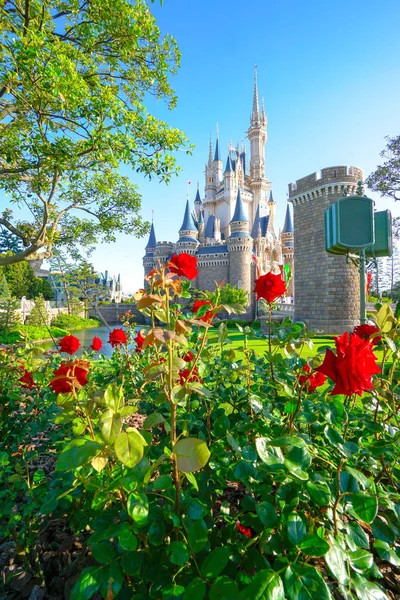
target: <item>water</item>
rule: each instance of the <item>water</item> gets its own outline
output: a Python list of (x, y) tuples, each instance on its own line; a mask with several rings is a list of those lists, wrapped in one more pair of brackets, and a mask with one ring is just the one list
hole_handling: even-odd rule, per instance
[[(93, 356), (98, 356), (100, 353), (107, 357), (112, 357), (113, 349), (108, 342), (110, 331), (106, 326), (102, 326), (100, 327), (75, 331), (71, 331), (70, 334), (73, 335), (80, 340), (81, 345), (77, 352), (73, 355), (78, 357), (82, 355), (83, 350), (90, 350), (90, 346), (95, 336), (101, 339), (103, 346), (100, 352), (96, 352)], [(54, 350), (55, 348), (52, 342), (41, 343), (40, 346), (48, 350)]]

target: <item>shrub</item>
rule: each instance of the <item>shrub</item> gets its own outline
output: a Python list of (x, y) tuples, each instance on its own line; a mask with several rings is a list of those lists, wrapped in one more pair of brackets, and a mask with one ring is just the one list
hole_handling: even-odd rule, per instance
[(101, 325), (101, 320), (93, 316), (89, 319), (77, 316), (78, 315), (63, 314), (59, 314), (53, 321), (53, 325), (59, 327), (70, 330), (78, 330), (97, 327)]

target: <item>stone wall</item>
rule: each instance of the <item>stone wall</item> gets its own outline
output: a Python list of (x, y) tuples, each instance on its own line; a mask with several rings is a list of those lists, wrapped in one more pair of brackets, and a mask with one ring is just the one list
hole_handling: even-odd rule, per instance
[(138, 324), (143, 325), (146, 323), (145, 315), (138, 311), (135, 304), (121, 303), (122, 304), (115, 303), (108, 305), (99, 305), (96, 309), (92, 308), (89, 309), (89, 317), (96, 317), (100, 318), (100, 314), (109, 325), (120, 325), (121, 321), (119, 317), (130, 311)]
[(309, 328), (322, 330), (326, 333), (341, 333), (352, 328), (359, 323), (360, 310), (359, 291), (359, 272), (355, 265), (346, 262), (346, 257), (329, 254), (325, 251), (324, 236), (324, 214), (327, 208), (345, 193), (346, 188), (349, 195), (356, 193), (357, 182), (364, 177), (362, 170), (354, 167), (337, 166), (323, 169), (319, 172), (309, 175), (289, 185), (289, 199), (293, 204), (294, 230), (294, 268), (295, 320), (305, 321)]
[(193, 282), (192, 286), (198, 288), (196, 289), (214, 291), (216, 288), (216, 282), (220, 284), (223, 281), (227, 282), (228, 280), (229, 267), (228, 262), (228, 254), (226, 258), (212, 258), (212, 254), (209, 258), (204, 258), (200, 255), (198, 258), (198, 266), (199, 272), (195, 282)]

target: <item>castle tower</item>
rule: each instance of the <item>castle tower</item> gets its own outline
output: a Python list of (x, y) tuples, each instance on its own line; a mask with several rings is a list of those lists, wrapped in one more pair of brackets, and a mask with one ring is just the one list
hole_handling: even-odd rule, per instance
[(182, 225), (179, 231), (179, 239), (176, 245), (176, 253), (185, 252), (192, 255), (195, 255), (199, 243), (197, 238), (198, 234), (197, 228), (194, 222), (193, 217), (190, 210), (189, 200), (187, 200), (184, 216), (183, 220)]
[(199, 243), (203, 243), (205, 239), (205, 225), (203, 215), (201, 210), (200, 210), (198, 218), (197, 229), (198, 227), (198, 233)]
[[(144, 272), (145, 276), (154, 268), (158, 265), (154, 255), (155, 250), (157, 245), (154, 227), (154, 224), (152, 223), (150, 232), (148, 242), (145, 248), (145, 255), (143, 259)], [(145, 280), (144, 284), (147, 289), (150, 285)]]
[(280, 237), (281, 238), (283, 262), (284, 265), (289, 265), (291, 270), (292, 277), (289, 283), (288, 289), (286, 295), (290, 297), (294, 296), (294, 277), (293, 279), (294, 271), (294, 231), (292, 217), (290, 208), (290, 204), (288, 204), (286, 212), (284, 224)]
[(208, 161), (205, 168), (205, 202), (214, 202), (215, 198), (216, 190), (215, 171), (213, 157), (212, 142), (210, 137), (209, 150), (209, 154)]
[(276, 207), (276, 203), (273, 198), (272, 189), (269, 194), (268, 205), (269, 223), (269, 228), (274, 228), (274, 223)]
[(217, 189), (222, 181), (223, 177), (223, 164), (220, 156), (219, 145), (219, 137), (218, 126), (217, 128), (216, 142), (213, 165), (216, 187)]
[(197, 220), (198, 219), (201, 212), (202, 204), (202, 203), (199, 190), (199, 184), (197, 184), (197, 190), (195, 199), (194, 204)]
[(259, 205), (261, 209), (261, 216), (265, 207), (265, 201), (267, 192), (269, 187), (269, 183), (265, 176), (265, 146), (267, 139), (267, 119), (263, 103), (261, 112), (259, 106), (257, 79), (257, 72), (255, 68), (254, 79), (253, 108), (250, 119), (250, 126), (248, 130), (248, 138), (250, 142), (250, 186), (254, 195), (253, 210), (253, 214), (255, 214)]
[(322, 330), (326, 333), (340, 334), (358, 324), (360, 315), (359, 280), (358, 268), (354, 264), (347, 262), (345, 256), (333, 255), (325, 252), (324, 235), (324, 214), (327, 208), (338, 199), (343, 196), (346, 188), (350, 195), (356, 193), (357, 182), (363, 179), (363, 171), (357, 167), (336, 166), (323, 169), (319, 172), (304, 177), (289, 185), (289, 200), (293, 205), (294, 228), (295, 320), (304, 321), (310, 328)]
[(252, 260), (252, 252), (253, 242), (249, 232), (249, 222), (244, 210), (240, 188), (237, 194), (236, 204), (234, 214), (230, 223), (231, 232), (227, 242), (227, 247), (229, 254), (229, 281), (231, 285), (240, 287), (246, 291), (249, 295), (249, 305), (246, 314), (247, 317), (252, 318), (254, 314), (254, 296), (252, 292), (252, 286), (254, 279)]

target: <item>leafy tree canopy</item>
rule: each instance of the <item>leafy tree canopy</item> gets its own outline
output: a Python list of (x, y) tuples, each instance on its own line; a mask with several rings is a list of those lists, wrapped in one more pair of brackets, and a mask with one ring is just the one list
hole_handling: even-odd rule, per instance
[[(28, 258), (51, 256), (54, 244), (74, 248), (78, 244), (90, 246), (99, 241), (113, 241), (117, 231), (140, 236), (148, 229), (138, 214), (140, 200), (139, 189), (117, 171), (123, 163), (149, 177), (156, 176), (167, 182), (178, 167), (173, 152), (183, 147), (189, 152), (185, 135), (147, 112), (145, 102), (149, 95), (166, 101), (171, 109), (177, 102), (168, 78), (179, 66), (180, 55), (174, 39), (169, 36), (161, 37), (154, 18), (144, 0), (3, 0), (0, 11), (0, 189), (7, 193), (9, 205), (0, 216), (0, 224), (23, 241), (24, 249), (12, 255), (0, 256), (0, 264), (8, 264)], [(17, 217), (15, 209), (23, 208), (29, 219)]]
[(400, 200), (400, 135), (392, 138), (387, 137), (387, 146), (379, 155), (386, 160), (383, 164), (378, 166), (376, 170), (366, 179), (366, 183), (370, 189), (384, 196), (392, 197), (396, 200)]

